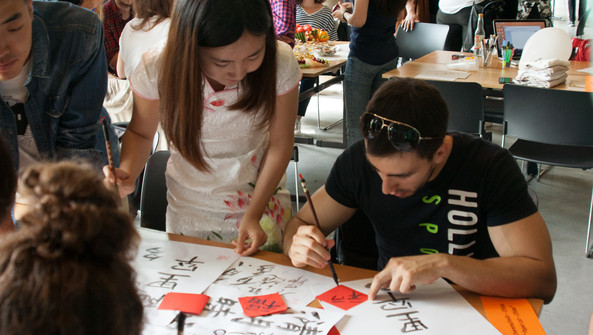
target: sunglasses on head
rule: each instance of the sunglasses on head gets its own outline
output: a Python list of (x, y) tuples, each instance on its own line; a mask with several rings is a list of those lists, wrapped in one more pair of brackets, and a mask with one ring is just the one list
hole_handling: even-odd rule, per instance
[(441, 137), (422, 137), (419, 130), (408, 124), (388, 119), (373, 113), (367, 112), (362, 115), (363, 134), (366, 139), (375, 139), (384, 128), (387, 128), (388, 139), (393, 146), (395, 148), (400, 151), (411, 151), (423, 140), (434, 140), (443, 138)]

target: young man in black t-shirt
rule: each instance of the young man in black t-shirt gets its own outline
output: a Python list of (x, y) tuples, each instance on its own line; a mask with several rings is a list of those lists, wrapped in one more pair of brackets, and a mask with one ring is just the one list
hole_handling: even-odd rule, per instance
[(440, 276), (479, 294), (509, 297), (539, 298), (549, 303), (555, 294), (557, 282), (549, 232), (528, 193), (525, 181), (513, 157), (505, 150), (493, 144), (465, 134), (447, 132), (448, 111), (445, 102), (435, 88), (422, 81), (412, 79), (391, 80), (380, 88), (371, 100), (361, 120), (361, 129), (365, 139), (350, 147), (338, 158), (324, 187), (320, 188), (312, 197), (322, 231), (317, 230), (309, 205), (305, 205), (285, 227), (284, 250), (297, 268), (308, 265), (320, 268), (326, 266), (334, 241), (325, 239), (325, 235), (339, 227), (359, 210), (366, 215), (375, 233), (381, 272), (375, 276), (369, 295), (372, 300), (381, 287), (404, 293), (411, 291), (419, 284), (430, 284)]

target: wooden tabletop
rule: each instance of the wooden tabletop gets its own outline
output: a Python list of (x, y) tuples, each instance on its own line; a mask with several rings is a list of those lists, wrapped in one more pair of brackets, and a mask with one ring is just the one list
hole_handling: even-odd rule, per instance
[[(328, 63), (329, 61), (329, 66), (320, 67), (312, 68), (307, 68), (301, 69), (303, 77), (318, 77), (318, 76), (328, 72), (335, 72), (345, 65), (347, 60), (347, 53), (340, 51), (337, 56), (327, 57)], [(339, 41), (332, 41), (329, 45), (336, 45), (336, 46), (349, 44), (349, 42)]]
[[(339, 273), (340, 281), (351, 281), (360, 279), (371, 278), (378, 272), (370, 270), (336, 264), (334, 269)], [(232, 245), (224, 243), (204, 240), (202, 239), (174, 234), (168, 233), (169, 240), (206, 245), (228, 248), (234, 248)], [(479, 295), (475, 293), (462, 288), (456, 285), (452, 285), (471, 305), (487, 319), (487, 317)], [(282, 265), (293, 266), (290, 260), (286, 255), (277, 253), (263, 251), (259, 251), (252, 257)], [(309, 266), (302, 269), (304, 270), (331, 277), (331, 274), (328, 267), (321, 269), (314, 268)], [(539, 299), (528, 299), (537, 315), (539, 315), (543, 305), (543, 301)]]
[[(451, 57), (454, 54), (460, 54), (460, 52), (444, 51), (435, 51), (416, 60), (408, 62), (399, 68), (390, 71), (383, 74), (383, 78), (398, 77), (406, 77), (411, 78), (417, 76), (421, 73), (433, 70), (451, 70), (446, 66), (452, 62)], [(516, 77), (518, 70), (517, 66), (513, 65), (508, 68), (503, 68), (502, 63), (498, 58), (494, 58), (488, 67), (481, 67), (470, 70), (456, 70), (471, 73), (466, 79), (456, 79), (456, 81), (469, 82), (476, 82), (480, 84), (485, 88), (502, 89), (504, 85), (499, 83), (499, 77), (508, 77), (512, 78)], [(577, 71), (579, 70), (591, 67), (591, 63), (585, 62), (571, 61), (571, 65), (567, 77), (566, 83), (553, 87), (555, 89), (559, 89), (579, 91), (584, 91), (585, 85), (585, 78), (587, 73)], [(465, 53), (468, 57), (472, 53)]]

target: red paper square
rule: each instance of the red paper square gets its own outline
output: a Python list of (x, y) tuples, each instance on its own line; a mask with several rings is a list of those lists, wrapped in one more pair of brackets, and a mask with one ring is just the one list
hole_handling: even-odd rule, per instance
[(251, 317), (261, 316), (266, 315), (277, 313), (287, 310), (287, 307), (282, 297), (278, 292), (273, 294), (257, 296), (243, 297), (238, 298), (241, 305), (246, 316)]
[(194, 314), (200, 314), (210, 298), (209, 296), (202, 294), (195, 294), (185, 293), (171, 292), (166, 294), (158, 308), (159, 309), (170, 310), (174, 310)]
[(335, 287), (316, 297), (317, 299), (321, 300), (345, 310), (347, 310), (360, 304), (368, 300), (368, 296), (351, 288), (341, 285)]

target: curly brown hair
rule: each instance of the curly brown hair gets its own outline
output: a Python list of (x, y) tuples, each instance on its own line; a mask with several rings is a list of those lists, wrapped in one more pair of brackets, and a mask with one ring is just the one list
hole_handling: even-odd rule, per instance
[(89, 165), (70, 162), (61, 162), (31, 166), (22, 175), (18, 191), (29, 200), (30, 208), (21, 221), (21, 228), (16, 232), (5, 236), (0, 242), (0, 334), (140, 334), (142, 328), (143, 308), (135, 286), (135, 272), (129, 263), (136, 251), (139, 237), (128, 215), (117, 207), (116, 195), (105, 187), (100, 174)]

